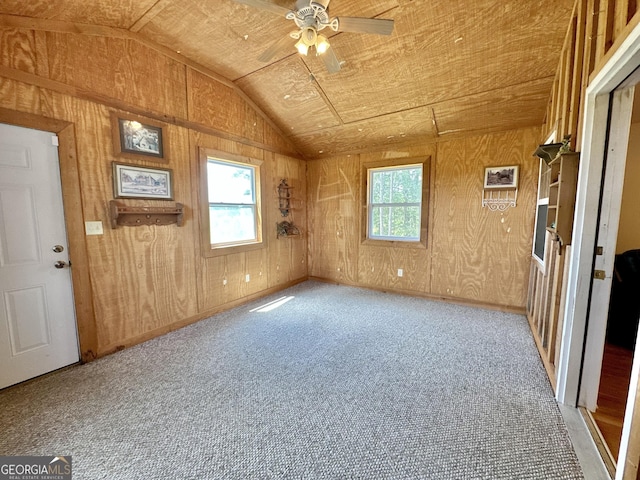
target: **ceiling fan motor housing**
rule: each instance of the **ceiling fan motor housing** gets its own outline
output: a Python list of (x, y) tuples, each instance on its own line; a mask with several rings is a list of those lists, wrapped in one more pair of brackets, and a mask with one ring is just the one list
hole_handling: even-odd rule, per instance
[(330, 18), (327, 9), (330, 0), (314, 0), (310, 2), (307, 0), (299, 0), (296, 4), (296, 9), (290, 12), (286, 16), (286, 18), (294, 20), (297, 26), (302, 29), (313, 27), (317, 30), (320, 30), (329, 24)]

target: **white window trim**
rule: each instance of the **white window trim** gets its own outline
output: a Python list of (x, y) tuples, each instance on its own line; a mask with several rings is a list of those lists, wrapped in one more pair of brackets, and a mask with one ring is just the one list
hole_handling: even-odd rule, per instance
[[(541, 260), (535, 253), (535, 249), (538, 217), (538, 207), (541, 205), (549, 205), (549, 197), (539, 198), (540, 192), (540, 187), (543, 174), (543, 170), (546, 166), (545, 161), (539, 158), (539, 164), (538, 183), (536, 208), (535, 213), (535, 220), (533, 234), (532, 251), (532, 257), (539, 265), (543, 272), (545, 268), (545, 259), (547, 250), (546, 239), (546, 233), (545, 234), (543, 257)], [(544, 144), (547, 145), (555, 142), (556, 134), (555, 129), (547, 138)]]

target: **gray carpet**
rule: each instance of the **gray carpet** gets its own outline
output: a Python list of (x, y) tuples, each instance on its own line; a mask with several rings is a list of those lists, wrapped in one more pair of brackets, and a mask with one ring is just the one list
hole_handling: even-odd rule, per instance
[[(83, 366), (73, 367), (0, 392), (0, 455), (73, 455), (74, 479), (582, 479), (582, 473), (525, 320), (523, 316), (315, 282), (306, 282), (278, 294), (232, 310), (160, 338)], [(249, 311), (284, 295), (295, 298), (267, 312)]]

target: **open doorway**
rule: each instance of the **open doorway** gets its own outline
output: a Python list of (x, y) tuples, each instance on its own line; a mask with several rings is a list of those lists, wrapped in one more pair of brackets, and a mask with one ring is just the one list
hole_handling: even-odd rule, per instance
[(640, 96), (636, 90), (634, 98), (620, 209), (619, 222), (606, 331), (606, 336), (596, 410), (592, 415), (595, 422), (614, 462), (618, 460), (625, 411), (629, 387), (640, 312), (640, 107)]

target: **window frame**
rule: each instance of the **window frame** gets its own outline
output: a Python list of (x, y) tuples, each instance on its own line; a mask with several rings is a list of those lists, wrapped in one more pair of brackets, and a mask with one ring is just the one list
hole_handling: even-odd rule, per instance
[[(548, 168), (544, 160), (540, 159), (538, 187), (535, 216), (532, 249), (532, 256), (542, 269), (544, 269), (547, 249), (546, 240), (546, 232), (547, 216), (545, 216), (544, 222), (544, 231), (539, 230), (539, 224), (538, 226), (540, 206), (549, 204), (549, 197), (548, 192), (546, 197), (540, 197), (542, 191), (541, 187), (542, 183), (546, 178), (544, 170)], [(543, 245), (542, 257), (539, 257), (536, 252), (536, 245), (538, 244), (537, 237), (538, 233), (542, 234), (541, 244)]]
[[(200, 160), (199, 165), (201, 218), (201, 239), (203, 256), (212, 257), (266, 248), (266, 244), (263, 232), (265, 213), (265, 203), (262, 198), (262, 192), (264, 192), (264, 162), (254, 158), (236, 155), (226, 152), (207, 148), (199, 147), (199, 154)], [(210, 207), (208, 187), (208, 164), (211, 159), (220, 163), (235, 164), (240, 166), (254, 168), (254, 183), (256, 234), (256, 240), (222, 243), (215, 244), (211, 243), (210, 226)]]
[[(361, 243), (365, 245), (390, 246), (398, 248), (426, 249), (428, 240), (429, 203), (430, 181), (431, 176), (430, 174), (431, 156), (425, 157), (417, 157), (394, 159), (364, 163), (362, 166), (361, 179), (361, 199), (362, 211), (360, 232), (361, 230)], [(369, 200), (370, 170), (382, 168), (399, 168), (411, 166), (412, 165), (422, 165), (422, 190), (420, 216), (420, 235), (419, 239), (406, 240), (400, 239), (379, 239), (369, 238), (369, 225), (370, 217)]]
[[(540, 230), (544, 236), (542, 240), (543, 247), (542, 258), (537, 255), (535, 251), (537, 242), (539, 210), (541, 205), (548, 205), (549, 201), (548, 176), (550, 168), (543, 159), (539, 159), (538, 186), (536, 194), (536, 205), (534, 223), (534, 228), (532, 238), (532, 248), (531, 253), (532, 257), (537, 263), (540, 269), (545, 272), (546, 260), (548, 249), (547, 241), (546, 216), (545, 219), (545, 226), (544, 231)], [(554, 130), (547, 138), (544, 144), (548, 144), (555, 143), (556, 133)], [(546, 196), (541, 195), (546, 191)]]

